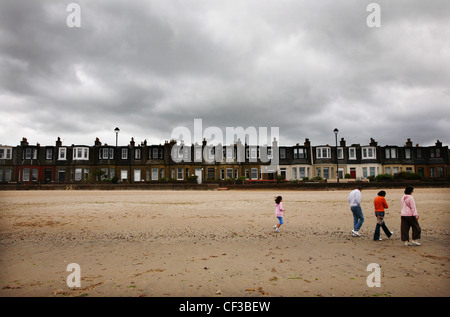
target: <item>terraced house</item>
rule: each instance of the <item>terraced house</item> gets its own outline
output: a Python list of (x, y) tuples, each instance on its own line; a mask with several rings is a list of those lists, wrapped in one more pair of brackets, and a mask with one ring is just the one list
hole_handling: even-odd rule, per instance
[[(372, 138), (368, 144), (355, 144), (347, 145), (345, 139), (341, 138), (338, 146), (326, 144), (313, 146), (307, 137), (303, 143), (290, 146), (278, 145), (276, 140), (269, 146), (257, 146), (242, 144), (240, 140), (227, 146), (207, 144), (205, 140), (200, 144), (187, 145), (171, 140), (161, 144), (148, 144), (146, 140), (137, 145), (132, 137), (129, 144), (117, 146), (104, 144), (97, 138), (93, 145), (64, 145), (58, 136), (55, 145), (43, 146), (39, 144), (31, 145), (24, 137), (18, 146), (0, 145), (0, 183), (71, 183), (99, 181), (106, 178), (111, 179), (117, 178), (118, 182), (127, 183), (158, 182), (167, 180), (178, 181), (196, 180), (200, 183), (207, 181), (242, 179), (253, 181), (273, 180), (279, 178), (289, 181), (305, 180), (314, 178), (323, 179), (333, 182), (338, 180), (363, 180), (382, 174), (393, 175), (402, 172), (418, 173), (425, 179), (441, 180), (450, 179), (449, 156), (449, 148), (438, 141), (432, 146), (419, 146), (408, 139), (403, 146), (389, 145), (381, 146)], [(273, 148), (278, 150), (279, 163), (274, 169), (262, 155), (273, 158)]]

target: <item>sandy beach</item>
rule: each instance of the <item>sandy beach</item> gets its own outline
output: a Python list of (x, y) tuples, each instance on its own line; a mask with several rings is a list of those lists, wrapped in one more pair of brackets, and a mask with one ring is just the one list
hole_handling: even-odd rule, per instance
[[(363, 190), (362, 195), (362, 207), (365, 218), (360, 237), (351, 237), (353, 220), (347, 200), (349, 191), (233, 191), (229, 190), (199, 191), (0, 191), (0, 296), (37, 296), (42, 297), (83, 296), (96, 297), (125, 296), (254, 297), (409, 296), (441, 297), (450, 295), (449, 264), (450, 188), (418, 189), (414, 194), (420, 217), (419, 222), (422, 228), (421, 246), (405, 246), (400, 239), (400, 201), (404, 189), (388, 189), (386, 198), (389, 205), (385, 218), (387, 226), (395, 234), (389, 239), (381, 232), (382, 241), (372, 241), (376, 220), (373, 211), (373, 200), (379, 190)], [(278, 234), (272, 229), (276, 222), (273, 199), (274, 195), (282, 195), (285, 209), (284, 224)], [(81, 287), (69, 287), (66, 280), (69, 274), (66, 267), (70, 263), (77, 263), (81, 269)], [(381, 287), (369, 287), (366, 280), (371, 272), (366, 270), (369, 263), (377, 263), (381, 269)]]

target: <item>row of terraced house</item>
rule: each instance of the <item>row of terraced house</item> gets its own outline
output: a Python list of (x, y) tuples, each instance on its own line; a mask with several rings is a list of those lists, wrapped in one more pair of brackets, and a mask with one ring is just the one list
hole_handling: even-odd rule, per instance
[[(65, 183), (88, 182), (93, 175), (111, 179), (117, 177), (120, 182), (132, 183), (143, 182), (158, 182), (165, 180), (185, 181), (195, 176), (198, 184), (208, 180), (240, 179), (253, 180), (269, 180), (279, 178), (289, 180), (300, 180), (318, 177), (332, 182), (338, 179), (364, 180), (380, 174), (388, 174), (393, 175), (400, 172), (408, 172), (420, 174), (424, 179), (450, 179), (449, 158), (449, 148), (438, 141), (432, 146), (415, 146), (409, 138), (403, 146), (391, 145), (381, 146), (373, 139), (366, 145), (355, 144), (347, 145), (343, 137), (337, 145), (312, 145), (309, 139), (305, 139), (304, 143), (291, 146), (280, 146), (275, 143), (268, 149), (277, 148), (279, 156), (278, 165), (272, 170), (263, 169), (268, 165), (267, 160), (261, 160), (260, 147), (243, 144), (238, 140), (233, 146), (224, 147), (218, 154), (217, 148), (206, 144), (205, 140), (200, 144), (193, 144), (188, 147), (184, 145), (184, 152), (178, 155), (192, 159), (182, 161), (175, 159), (172, 154), (172, 147), (178, 143), (174, 141), (151, 145), (144, 141), (137, 145), (132, 138), (128, 145), (117, 146), (104, 144), (97, 138), (93, 146), (85, 145), (63, 145), (59, 137), (54, 146), (31, 145), (24, 137), (18, 146), (10, 146), (0, 145), (0, 183)], [(238, 145), (245, 149), (243, 159), (237, 159), (237, 149)], [(206, 153), (215, 157), (215, 161), (206, 160), (202, 152), (208, 146)]]

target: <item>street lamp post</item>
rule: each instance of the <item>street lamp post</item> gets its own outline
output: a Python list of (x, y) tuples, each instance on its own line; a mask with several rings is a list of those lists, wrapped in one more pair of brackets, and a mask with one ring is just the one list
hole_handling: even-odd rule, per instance
[(117, 152), (118, 142), (118, 134), (120, 131), (120, 130), (117, 126), (114, 130), (114, 131), (116, 134), (116, 138), (115, 159), (116, 163), (115, 170), (115, 177), (118, 177), (117, 169), (118, 167), (118, 161), (119, 153)]
[(335, 135), (336, 149), (336, 156), (337, 172), (337, 183), (339, 183), (339, 164), (338, 160), (339, 160), (338, 154), (338, 150), (337, 137), (339, 131), (336, 127), (334, 130)]

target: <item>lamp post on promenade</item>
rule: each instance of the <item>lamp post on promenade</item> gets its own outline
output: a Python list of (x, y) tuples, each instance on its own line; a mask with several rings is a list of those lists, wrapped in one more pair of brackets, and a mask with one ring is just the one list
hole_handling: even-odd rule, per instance
[(338, 161), (339, 159), (338, 155), (338, 151), (337, 136), (339, 131), (336, 127), (334, 130), (335, 135), (336, 149), (336, 157), (337, 173), (337, 183), (339, 183), (339, 165)]
[(118, 167), (118, 160), (119, 154), (117, 149), (118, 145), (118, 134), (120, 131), (120, 130), (117, 126), (114, 130), (114, 131), (116, 134), (116, 138), (115, 159), (116, 163), (115, 170), (115, 177), (118, 177), (117, 169)]

